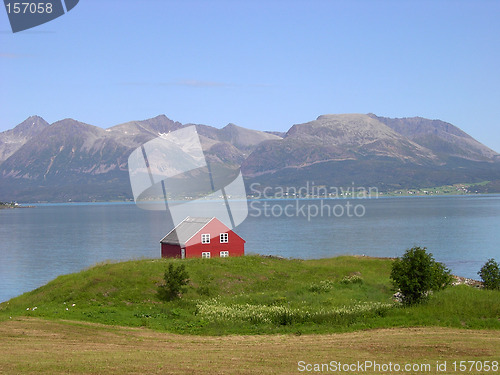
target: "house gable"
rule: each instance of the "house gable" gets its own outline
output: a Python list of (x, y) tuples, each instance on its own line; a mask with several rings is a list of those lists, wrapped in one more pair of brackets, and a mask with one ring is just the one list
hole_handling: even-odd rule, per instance
[[(241, 256), (244, 255), (244, 247), (245, 241), (238, 235), (215, 217), (207, 218), (188, 217), (178, 225), (161, 240), (162, 257), (204, 258)], [(206, 241), (201, 241), (203, 237)], [(207, 238), (211, 238), (208, 243)]]
[(198, 244), (202, 244), (202, 234), (210, 234), (210, 244), (203, 244), (204, 246), (211, 245), (220, 245), (220, 233), (228, 233), (228, 243), (246, 243), (243, 239), (230, 229), (219, 220), (214, 217), (202, 228), (187, 241), (186, 242), (186, 246), (192, 246)]

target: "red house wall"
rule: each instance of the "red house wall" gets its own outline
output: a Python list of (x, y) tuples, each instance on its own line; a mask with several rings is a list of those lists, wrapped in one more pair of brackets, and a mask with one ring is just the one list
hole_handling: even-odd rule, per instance
[(175, 245), (162, 243), (161, 246), (161, 254), (162, 258), (168, 257), (169, 258), (180, 258), (181, 256), (181, 248), (179, 245)]
[[(240, 256), (244, 256), (244, 247), (245, 241), (221, 222), (217, 219), (213, 219), (202, 229), (189, 240), (186, 245), (186, 258), (202, 258), (202, 252), (211, 252), (211, 258), (220, 257), (220, 251), (229, 251), (229, 257)], [(210, 244), (201, 244), (201, 234), (210, 234)], [(220, 243), (220, 233), (228, 233), (228, 243)]]

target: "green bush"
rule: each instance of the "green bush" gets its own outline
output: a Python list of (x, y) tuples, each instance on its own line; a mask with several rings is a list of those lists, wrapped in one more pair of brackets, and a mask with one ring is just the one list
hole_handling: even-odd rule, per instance
[(452, 277), (449, 270), (442, 264), (435, 261), (432, 254), (427, 252), (425, 247), (414, 247), (406, 251), (402, 258), (396, 259), (392, 266), (390, 277), (395, 288), (399, 290), (402, 294), (402, 302), (407, 305), (411, 305), (419, 303), (425, 300), (431, 292), (446, 288), (452, 281)]
[(173, 263), (170, 263), (164, 275), (164, 283), (158, 287), (158, 295), (161, 300), (167, 301), (171, 301), (175, 299), (180, 297), (180, 294), (186, 290), (186, 286), (189, 281), (189, 276), (186, 270), (184, 264), (180, 264), (179, 266), (175, 267)]
[(361, 276), (355, 275), (351, 275), (353, 276), (346, 276), (341, 280), (340, 281), (341, 284), (363, 284), (363, 279)]
[(482, 280), (485, 288), (492, 290), (496, 289), (500, 289), (500, 268), (498, 263), (493, 259), (489, 259), (483, 266), (478, 273)]
[(333, 281), (329, 280), (323, 280), (318, 283), (311, 284), (309, 287), (309, 291), (317, 293), (321, 293), (328, 292), (334, 288), (335, 284)]

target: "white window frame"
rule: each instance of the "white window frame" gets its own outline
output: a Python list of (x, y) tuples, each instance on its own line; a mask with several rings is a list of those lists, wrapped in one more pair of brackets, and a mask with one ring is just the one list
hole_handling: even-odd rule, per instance
[(225, 257), (229, 257), (229, 251), (220, 251), (220, 256), (221, 258)]
[(210, 244), (210, 234), (201, 234), (201, 243), (204, 244)]
[[(228, 237), (228, 233), (220, 233), (220, 243), (227, 243), (229, 242)], [(223, 236), (224, 238), (226, 240), (223, 240)]]
[(205, 259), (210, 259), (211, 257), (211, 252), (202, 252), (202, 258)]

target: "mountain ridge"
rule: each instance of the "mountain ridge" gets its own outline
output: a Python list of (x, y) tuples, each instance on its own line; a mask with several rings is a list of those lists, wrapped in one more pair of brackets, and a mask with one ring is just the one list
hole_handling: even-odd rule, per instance
[(42, 117), (34, 115), (29, 117), (14, 128), (0, 133), (0, 164), (15, 152), (30, 139), (40, 132), (49, 125)]
[(71, 119), (65, 119), (49, 124), (39, 116), (31, 116), (13, 129), (0, 133), (0, 175), (0, 200), (46, 201), (131, 199), (131, 193), (127, 169), (128, 157), (133, 150), (160, 135), (189, 126), (196, 126), (207, 161), (216, 167), (233, 169), (241, 168), (246, 183), (258, 182), (264, 185), (300, 186), (308, 181), (339, 186), (357, 181), (386, 188), (415, 187), (427, 184), (434, 186), (462, 182), (500, 181), (500, 155), (482, 144), (455, 126), (440, 120), (430, 120), (418, 117), (393, 119), (370, 114), (331, 114), (318, 116), (315, 120), (291, 126), (287, 132), (264, 132), (241, 127), (231, 123), (220, 129), (202, 124), (183, 124), (161, 115), (145, 120), (125, 122), (105, 129)]
[(473, 160), (487, 160), (493, 158), (498, 158), (498, 153), (482, 144), (466, 133), (457, 127), (449, 123), (439, 120), (430, 120), (420, 117), (414, 117), (398, 119), (392, 119), (385, 117), (380, 117), (373, 114), (368, 114), (369, 117), (375, 118), (388, 126), (392, 129), (413, 141), (428, 148), (439, 155), (444, 152), (449, 155), (467, 158)]
[[(384, 124), (366, 115), (358, 114), (344, 114), (340, 115), (321, 115), (316, 120), (301, 124), (294, 124), (286, 134), (282, 141), (277, 140), (273, 143), (268, 143), (257, 148), (256, 152), (247, 159), (244, 166), (244, 170), (249, 177), (272, 171), (286, 166), (303, 167), (322, 161), (334, 161), (353, 160), (369, 157), (389, 157), (398, 159), (405, 162), (410, 161), (418, 164), (430, 162), (437, 158), (429, 150), (407, 139), (394, 131)], [(296, 153), (290, 157), (291, 150)], [(288, 154), (288, 160), (283, 156)], [(272, 155), (268, 158), (266, 154)]]

